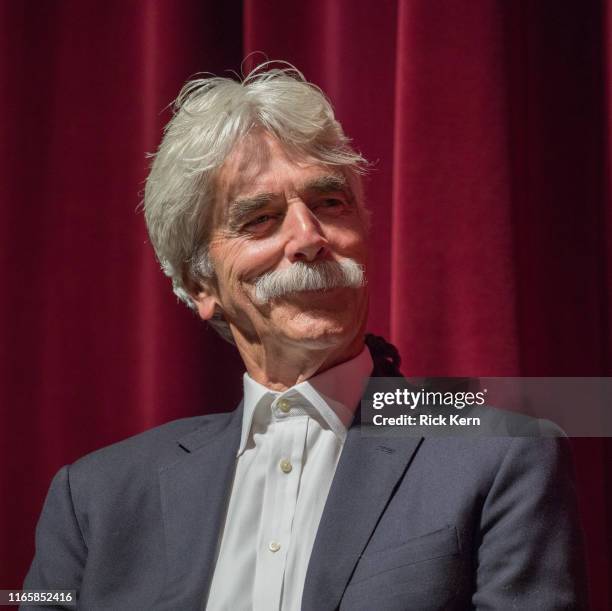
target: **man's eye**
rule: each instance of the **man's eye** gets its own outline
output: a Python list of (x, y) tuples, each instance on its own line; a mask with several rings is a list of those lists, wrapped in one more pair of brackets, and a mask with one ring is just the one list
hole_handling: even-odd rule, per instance
[(342, 205), (343, 201), (339, 199), (333, 198), (328, 198), (324, 200), (323, 199), (322, 205), (327, 208), (329, 208)]
[(345, 210), (345, 201), (340, 198), (326, 198), (318, 201), (315, 206), (315, 210), (319, 213), (324, 214), (329, 214), (338, 215), (342, 214)]
[(273, 221), (275, 217), (271, 215), (261, 215), (251, 220), (245, 224), (243, 228), (249, 231), (260, 230), (266, 226), (269, 222)]
[(261, 224), (271, 219), (272, 217), (268, 215), (262, 215), (253, 220), (248, 224), (253, 225)]

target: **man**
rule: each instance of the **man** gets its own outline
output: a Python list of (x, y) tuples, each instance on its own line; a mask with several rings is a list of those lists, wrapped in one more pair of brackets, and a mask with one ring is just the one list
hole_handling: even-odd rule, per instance
[(24, 587), (32, 589), (76, 589), (82, 609), (336, 610), (465, 609), (574, 609), (586, 607), (581, 549), (567, 440), (511, 438), (469, 440), (451, 437), (430, 439), (369, 437), (360, 435), (358, 406), (365, 382), (370, 375), (399, 375), (397, 353), (380, 338), (364, 337), (367, 313), (367, 214), (359, 180), (366, 161), (351, 148), (326, 98), (297, 71), (259, 68), (241, 82), (216, 78), (193, 81), (183, 89), (148, 178), (144, 211), (155, 251), (177, 294), (237, 347), (245, 364), (244, 400), (234, 412), (175, 421), (94, 453), (61, 470), (53, 481), (37, 530), (37, 551)]

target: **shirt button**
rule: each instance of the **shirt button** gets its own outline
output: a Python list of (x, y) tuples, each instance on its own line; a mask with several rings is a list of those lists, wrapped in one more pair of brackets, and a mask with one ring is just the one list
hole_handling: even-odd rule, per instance
[(278, 401), (278, 406), (280, 410), (284, 413), (288, 413), (289, 412), (291, 408), (290, 401), (286, 399), (283, 398)]
[(280, 545), (278, 542), (274, 541), (270, 542), (268, 547), (271, 552), (275, 552), (279, 551), (281, 546)]
[(280, 462), (280, 468), (283, 472), (287, 474), (291, 472), (292, 470), (292, 466), (291, 462), (287, 459), (282, 459)]

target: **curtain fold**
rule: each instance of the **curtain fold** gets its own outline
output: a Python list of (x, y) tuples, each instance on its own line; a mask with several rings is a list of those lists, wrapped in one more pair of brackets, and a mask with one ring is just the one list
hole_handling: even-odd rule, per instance
[[(387, 336), (401, 349), (404, 372), (412, 375), (611, 376), (612, 216), (610, 209), (610, 61), (612, 57), (610, 0), (583, 3), (548, 1), (313, 0), (306, 2), (251, 0), (223, 4), (209, 0), (110, 0), (105, 3), (59, 0), (37, 3), (4, 0), (0, 1), (1, 185), (0, 262), (5, 275), (0, 311), (0, 439), (3, 465), (0, 474), (0, 587), (19, 588), (33, 552), (33, 528), (52, 474), (85, 453), (174, 418), (232, 409), (240, 398), (242, 365), (234, 350), (177, 303), (155, 261), (139, 207), (148, 166), (145, 153), (154, 151), (172, 111), (168, 107), (184, 82), (198, 72), (242, 71), (266, 58), (292, 62), (328, 94), (347, 133), (373, 165), (364, 183), (372, 220), (370, 331)], [(612, 447), (608, 439), (572, 439), (588, 550), (594, 609), (610, 605), (612, 482)]]
[(498, 3), (466, 3), (458, 1), (445, 3), (442, 15), (437, 3), (415, 2), (400, 3), (396, 82), (393, 220), (393, 337), (407, 357), (406, 368), (427, 375), (475, 375), (511, 375), (517, 372), (517, 358), (511, 206), (506, 117), (508, 113), (504, 73), (503, 14)]

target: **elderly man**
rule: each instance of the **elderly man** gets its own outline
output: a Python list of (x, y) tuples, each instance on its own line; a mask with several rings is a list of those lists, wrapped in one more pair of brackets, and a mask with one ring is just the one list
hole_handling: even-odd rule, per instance
[(372, 375), (399, 376), (397, 352), (382, 340), (365, 335), (368, 300), (366, 279), (368, 216), (359, 179), (366, 161), (352, 149), (323, 93), (296, 71), (263, 68), (239, 82), (221, 77), (192, 81), (183, 89), (148, 178), (145, 197), (146, 220), (155, 251), (178, 296), (236, 346), (245, 364), (243, 403), (233, 412), (175, 421), (92, 454), (61, 470), (54, 479), (38, 526), (36, 555), (25, 583), (29, 589), (77, 589), (81, 609), (278, 610), (573, 609), (586, 607), (581, 548), (566, 440), (513, 438), (463, 439), (378, 438), (360, 435), (358, 407), (366, 379)]

